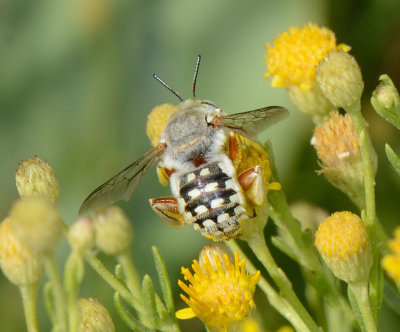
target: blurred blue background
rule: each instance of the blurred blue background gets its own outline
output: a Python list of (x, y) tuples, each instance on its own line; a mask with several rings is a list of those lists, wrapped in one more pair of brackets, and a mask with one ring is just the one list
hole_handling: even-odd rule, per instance
[[(379, 154), (387, 140), (395, 149), (399, 147), (399, 134), (372, 113), (367, 102), (380, 73), (387, 72), (399, 87), (400, 77), (400, 3), (395, 0), (344, 1), (312, 0), (251, 1), (173, 0), (158, 1), (110, 0), (66, 0), (55, 1), (1, 0), (0, 8), (0, 217), (5, 217), (13, 200), (17, 197), (14, 174), (19, 161), (36, 155), (52, 164), (62, 188), (58, 206), (66, 222), (70, 225), (77, 217), (80, 204), (92, 190), (151, 148), (145, 132), (146, 116), (153, 107), (164, 102), (177, 103), (176, 97), (154, 80), (152, 74), (157, 73), (186, 98), (191, 96), (191, 82), (196, 55), (201, 54), (202, 59), (197, 86), (197, 97), (214, 101), (229, 114), (270, 105), (283, 105), (291, 111), (291, 117), (262, 134), (261, 139), (271, 138), (284, 187), (290, 200), (307, 199), (332, 211), (339, 209), (355, 209), (344, 196), (316, 176), (317, 162), (309, 145), (312, 129), (311, 119), (295, 110), (283, 89), (272, 89), (263, 76), (266, 70), (264, 60), (266, 43), (290, 26), (303, 25), (310, 21), (327, 26), (336, 32), (338, 42), (348, 43), (361, 66), (366, 84), (365, 92), (367, 116), (371, 124), (373, 139)], [(179, 293), (176, 283), (182, 265), (188, 266), (206, 241), (189, 227), (179, 230), (171, 229), (159, 220), (148, 205), (148, 198), (168, 194), (169, 189), (158, 184), (155, 169), (151, 169), (140, 184), (131, 202), (120, 204), (132, 220), (136, 236), (133, 248), (135, 263), (141, 275), (148, 273), (156, 279), (150, 246), (157, 245), (166, 259), (175, 293)], [(378, 210), (389, 232), (399, 222), (399, 211), (390, 199), (399, 195), (399, 182), (383, 157), (378, 176)], [(22, 308), (17, 288), (10, 285), (1, 273), (0, 278), (0, 324), (2, 331), (23, 331)], [(112, 293), (88, 266), (82, 295), (98, 298), (112, 314), (118, 331), (128, 330), (116, 316), (111, 300)], [(40, 304), (40, 326), (43, 331), (49, 330), (48, 320)], [(61, 263), (67, 252), (67, 245), (63, 240), (58, 253)], [(191, 330), (201, 329), (201, 324), (192, 321)], [(283, 322), (278, 319), (269, 324), (273, 329)], [(290, 260), (282, 255), (282, 265), (290, 265)], [(176, 305), (180, 309), (184, 304), (177, 297)], [(113, 259), (103, 258), (112, 267)], [(270, 317), (277, 317), (271, 309)]]

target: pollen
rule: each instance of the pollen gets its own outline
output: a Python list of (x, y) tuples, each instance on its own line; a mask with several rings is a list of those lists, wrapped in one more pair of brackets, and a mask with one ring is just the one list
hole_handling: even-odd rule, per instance
[(392, 252), (384, 257), (382, 261), (382, 267), (393, 280), (400, 286), (400, 225), (395, 230), (394, 234), (395, 236), (393, 240), (389, 241), (389, 246)]
[(349, 283), (361, 280), (368, 278), (369, 272), (372, 265), (372, 255), (367, 228), (359, 217), (351, 212), (344, 211), (334, 213), (323, 222), (319, 227), (315, 235), (315, 244), (319, 252), (326, 263), (337, 277)]
[(146, 131), (149, 138), (151, 142), (154, 147), (158, 145), (161, 136), (165, 128), (169, 118), (177, 109), (176, 105), (170, 104), (165, 103), (157, 106), (149, 113), (146, 127)]
[(223, 261), (222, 263), (219, 255), (215, 255), (214, 265), (211, 264), (208, 256), (204, 254), (202, 266), (195, 259), (192, 266), (194, 275), (189, 269), (182, 267), (182, 274), (189, 284), (179, 280), (178, 284), (187, 295), (181, 294), (181, 297), (189, 307), (178, 311), (175, 316), (180, 319), (188, 319), (196, 316), (203, 321), (206, 326), (210, 329), (222, 332), (242, 322), (255, 307), (253, 296), (256, 284), (260, 277), (260, 272), (253, 274), (248, 274), (245, 269), (245, 260), (239, 261), (239, 256), (235, 252), (233, 265), (230, 261), (227, 254), (223, 254)]
[(287, 87), (291, 85), (298, 85), (302, 91), (309, 91), (315, 82), (316, 70), (318, 63), (328, 55), (332, 51), (341, 50), (345, 52), (349, 51), (350, 47), (344, 44), (336, 45), (336, 39), (334, 33), (329, 29), (322, 27), (322, 28), (315, 24), (310, 23), (300, 28), (291, 27), (288, 32), (281, 33), (278, 38), (273, 39), (273, 45), (266, 44), (267, 54), (265, 59), (268, 70), (264, 77), (274, 76), (271, 83), (272, 87)]

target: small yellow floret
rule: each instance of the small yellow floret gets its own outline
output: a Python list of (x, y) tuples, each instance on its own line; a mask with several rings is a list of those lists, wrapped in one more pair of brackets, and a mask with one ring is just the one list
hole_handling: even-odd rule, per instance
[(264, 77), (274, 76), (271, 85), (274, 87), (287, 87), (291, 85), (298, 85), (304, 91), (310, 90), (315, 82), (316, 68), (319, 62), (323, 59), (332, 51), (336, 50), (349, 51), (350, 47), (344, 44), (336, 45), (336, 39), (334, 33), (330, 30), (326, 28), (321, 28), (315, 24), (309, 23), (308, 25), (298, 28), (293, 27), (289, 28), (289, 32), (280, 33), (278, 38), (273, 39), (274, 45), (267, 44), (267, 50), (266, 63), (268, 70)]
[(350, 212), (345, 211), (343, 212), (336, 212), (326, 219), (319, 227), (315, 235), (315, 244), (319, 252), (326, 263), (337, 277), (349, 283), (367, 279), (372, 265), (372, 256), (368, 233), (366, 227), (360, 218), (356, 215)]
[(149, 113), (146, 127), (146, 131), (149, 138), (153, 146), (159, 145), (158, 144), (161, 136), (164, 130), (166, 125), (169, 118), (177, 109), (176, 105), (170, 104), (165, 103), (157, 106)]
[(204, 255), (204, 262), (201, 267), (197, 260), (194, 260), (192, 267), (195, 273), (193, 274), (186, 268), (182, 267), (182, 272), (185, 280), (189, 281), (189, 286), (180, 280), (178, 282), (179, 286), (187, 293), (188, 297), (182, 294), (181, 297), (189, 307), (176, 313), (177, 318), (182, 319), (191, 318), (195, 316), (202, 320), (207, 327), (219, 331), (227, 331), (227, 328), (240, 323), (244, 320), (255, 306), (253, 299), (256, 284), (260, 277), (260, 272), (250, 275), (245, 271), (245, 260), (239, 261), (239, 255), (235, 253), (233, 265), (226, 254), (224, 254), (224, 264), (221, 262), (219, 254), (215, 255), (215, 259), (216, 269), (212, 266), (208, 257)]
[(389, 246), (392, 251), (392, 253), (385, 256), (382, 261), (382, 265), (384, 269), (391, 278), (400, 286), (400, 225), (395, 230), (394, 234), (395, 238), (389, 242)]

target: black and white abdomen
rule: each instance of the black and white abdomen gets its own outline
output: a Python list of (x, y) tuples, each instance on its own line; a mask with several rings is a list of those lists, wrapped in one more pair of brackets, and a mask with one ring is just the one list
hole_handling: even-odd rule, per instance
[(171, 184), (172, 192), (178, 200), (179, 211), (183, 216), (185, 223), (193, 225), (196, 231), (200, 231), (205, 236), (217, 241), (231, 238), (236, 236), (240, 230), (240, 225), (244, 220), (248, 219), (244, 194), (236, 178), (234, 169), (230, 159), (225, 156), (220, 156), (219, 160), (204, 164), (199, 167), (187, 172), (178, 173), (171, 177)]

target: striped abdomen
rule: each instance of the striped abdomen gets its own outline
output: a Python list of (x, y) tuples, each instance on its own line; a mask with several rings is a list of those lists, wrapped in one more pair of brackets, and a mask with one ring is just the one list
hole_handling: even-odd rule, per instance
[(179, 195), (178, 199), (179, 209), (183, 216), (186, 223), (193, 224), (196, 231), (200, 231), (203, 235), (217, 241), (232, 238), (239, 234), (241, 222), (248, 218), (245, 207), (245, 199), (242, 191), (236, 179), (232, 178), (233, 169), (232, 165), (226, 165), (224, 161), (205, 164), (189, 172), (183, 174), (179, 176), (178, 181)]

